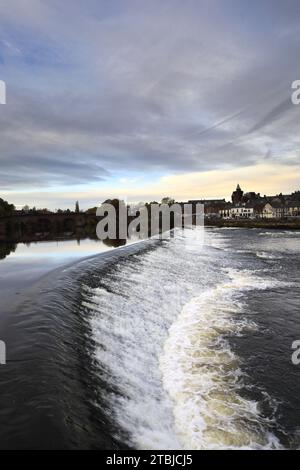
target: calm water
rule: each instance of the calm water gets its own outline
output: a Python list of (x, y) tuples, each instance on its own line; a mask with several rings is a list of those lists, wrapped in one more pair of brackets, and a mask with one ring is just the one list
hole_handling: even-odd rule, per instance
[(14, 244), (0, 243), (0, 252), (2, 256), (0, 263), (0, 276), (1, 284), (7, 280), (12, 280), (16, 281), (21, 280), (30, 282), (37, 279), (42, 275), (54, 268), (60, 266), (87, 256), (93, 255), (107, 250), (112, 248), (97, 240), (85, 239), (83, 240), (70, 240), (48, 241), (33, 242), (29, 244), (22, 243)]
[[(11, 244), (0, 242), (0, 275), (1, 297), (1, 306), (3, 311), (5, 305), (10, 305), (13, 300), (22, 293), (24, 289), (55, 268), (98, 253), (104, 252), (112, 248), (112, 247), (98, 240), (86, 239), (81, 240), (70, 240), (48, 241), (33, 242), (29, 244), (22, 243), (16, 244)], [(0, 317), (4, 315), (2, 310)]]
[[(85, 242), (78, 247), (73, 242), (58, 249), (52, 244), (21, 247), (0, 262), (1, 288), (5, 293), (11, 279), (24, 282), (19, 301), (7, 314), (4, 308), (2, 315), (5, 319), (0, 335), (6, 342), (8, 350), (8, 364), (0, 367), (0, 448), (135, 448), (139, 449), (276, 448), (298, 448), (300, 439), (300, 367), (291, 364), (292, 342), (300, 338), (299, 312), (300, 296), (298, 273), (300, 264), (300, 234), (296, 232), (213, 228), (206, 230), (205, 245), (202, 249), (195, 231), (187, 231), (168, 241), (142, 243), (110, 251), (96, 242)], [(58, 267), (76, 259), (99, 253), (100, 248), (107, 252), (62, 269)]]

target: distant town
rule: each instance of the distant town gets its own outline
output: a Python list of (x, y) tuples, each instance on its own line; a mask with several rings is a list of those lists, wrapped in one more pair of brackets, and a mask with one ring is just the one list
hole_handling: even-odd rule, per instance
[(209, 217), (214, 217), (226, 219), (283, 219), (300, 217), (300, 190), (296, 191), (291, 194), (285, 195), (281, 193), (276, 195), (270, 196), (264, 195), (262, 197), (260, 193), (250, 192), (244, 192), (238, 183), (236, 188), (232, 193), (230, 203), (224, 199), (200, 200), (191, 200), (187, 202), (194, 204), (199, 203), (204, 204), (205, 215)]
[[(182, 205), (187, 203), (192, 205), (203, 204), (205, 215), (209, 217), (217, 217), (228, 219), (246, 219), (281, 219), (291, 217), (300, 217), (300, 189), (290, 194), (280, 194), (269, 196), (254, 192), (244, 192), (238, 183), (236, 188), (232, 193), (230, 202), (223, 199), (196, 199), (178, 203)], [(74, 210), (66, 209), (59, 209), (52, 211), (46, 208), (42, 208), (30, 207), (26, 205), (21, 209), (16, 209), (15, 206), (0, 198), (0, 217), (16, 216), (21, 215), (72, 214), (96, 214), (97, 207), (90, 208), (85, 211), (80, 210), (78, 200), (74, 205)], [(160, 202), (171, 205), (177, 201), (169, 197), (164, 197)], [(118, 201), (107, 199), (106, 202)], [(158, 203), (157, 201), (153, 201), (149, 204)]]
[[(280, 194), (269, 196), (254, 192), (244, 192), (238, 183), (231, 196), (231, 202), (224, 199), (197, 199), (177, 203), (181, 205), (190, 204), (195, 208), (194, 213), (196, 213), (196, 204), (203, 204), (204, 208), (205, 221), (206, 225), (220, 225), (252, 227), (261, 227), (266, 226), (276, 228), (288, 227), (300, 230), (300, 190), (296, 191), (290, 194)], [(52, 211), (46, 208), (39, 209), (35, 207), (31, 208), (26, 204), (22, 209), (16, 209), (14, 205), (0, 198), (0, 241), (31, 241), (45, 239), (56, 239), (60, 237), (71, 237), (75, 238), (96, 237), (95, 230), (98, 220), (96, 214), (97, 206), (84, 211), (80, 209), (79, 202), (75, 202), (73, 211), (69, 209)], [(164, 197), (160, 202), (170, 206), (177, 201), (169, 197)], [(116, 199), (108, 199), (104, 203), (111, 203), (117, 208), (120, 201)], [(150, 203), (145, 203), (148, 207), (152, 204), (159, 204), (155, 200)]]

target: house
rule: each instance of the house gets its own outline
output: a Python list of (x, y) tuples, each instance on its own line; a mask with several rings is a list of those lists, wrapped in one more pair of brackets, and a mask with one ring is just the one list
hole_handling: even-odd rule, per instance
[(300, 201), (292, 201), (288, 203), (286, 209), (286, 216), (289, 217), (299, 217), (300, 215)]
[(232, 204), (230, 203), (226, 203), (219, 211), (219, 216), (223, 218), (230, 218), (231, 216), (231, 212)]
[[(232, 194), (232, 202), (223, 202), (223, 204), (219, 206), (219, 216), (223, 218), (240, 218), (238, 219), (251, 218), (280, 219), (290, 217), (300, 217), (300, 191), (296, 191), (290, 195), (281, 193), (273, 196), (261, 196), (260, 193), (256, 193), (253, 191), (245, 193), (238, 184), (235, 191)], [(212, 210), (208, 205), (207, 210)]]
[(254, 205), (250, 203), (246, 204), (242, 204), (236, 205), (228, 204), (222, 209), (219, 212), (220, 217), (225, 218), (234, 218), (232, 219), (241, 218), (254, 218), (256, 214)]
[(266, 202), (258, 213), (258, 217), (268, 219), (272, 218), (273, 219), (280, 219), (290, 217), (300, 217), (300, 201), (290, 201), (280, 202), (275, 198), (270, 202)]
[(272, 201), (274, 202), (269, 202), (265, 203), (261, 209), (258, 214), (258, 217), (268, 219), (272, 218), (273, 219), (279, 219), (284, 217), (285, 215), (285, 206), (283, 203), (276, 201)]
[(253, 206), (241, 205), (237, 206), (235, 206), (230, 209), (230, 214), (231, 218), (253, 218), (254, 216), (254, 210)]

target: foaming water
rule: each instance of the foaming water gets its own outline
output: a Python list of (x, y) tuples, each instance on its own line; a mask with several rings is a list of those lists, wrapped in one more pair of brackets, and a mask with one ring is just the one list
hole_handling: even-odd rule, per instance
[[(173, 431), (171, 404), (161, 387), (159, 370), (156, 363), (156, 359), (160, 352), (161, 345), (165, 340), (166, 323), (167, 319), (159, 317), (159, 312), (150, 319), (145, 318), (145, 311), (135, 312), (134, 306), (124, 309), (118, 302), (118, 295), (111, 295), (108, 290), (101, 288), (90, 292), (90, 302), (85, 304), (88, 308), (92, 308), (94, 313), (91, 319), (91, 324), (96, 346), (95, 356), (105, 378), (107, 390), (103, 392), (102, 398), (109, 405), (108, 412), (118, 424), (119, 431), (117, 436), (121, 441), (125, 439), (127, 443), (142, 448), (172, 448), (176, 442), (176, 437)], [(138, 287), (135, 292), (137, 296), (144, 294)], [(103, 307), (103, 302), (107, 303), (107, 307)], [(122, 435), (122, 431), (126, 432), (127, 436)], [(137, 313), (139, 317), (137, 322)]]
[(231, 269), (228, 273), (230, 280), (206, 291), (186, 304), (175, 323), (171, 326), (160, 362), (164, 385), (174, 403), (175, 424), (178, 437), (183, 446), (190, 449), (243, 448), (280, 448), (278, 440), (270, 430), (268, 420), (261, 415), (258, 402), (241, 397), (239, 391), (243, 386), (243, 376), (239, 360), (230, 347), (225, 335), (238, 335), (256, 330), (256, 323), (241, 319), (239, 315), (244, 307), (241, 297), (242, 290), (265, 289), (276, 286), (276, 282), (257, 278), (248, 271), (238, 271)]
[(291, 361), (291, 344), (300, 337), (299, 322), (299, 295), (300, 233), (278, 232), (273, 236), (260, 236), (260, 230), (231, 230), (207, 229), (203, 248), (195, 230), (187, 230), (168, 241), (161, 242), (149, 240), (105, 253), (56, 270), (33, 284), (10, 310), (9, 321), (5, 327), (9, 355), (7, 365), (1, 369), (0, 447), (8, 449), (129, 449), (281, 448), (299, 448), (299, 426), (300, 392), (299, 369)]
[[(176, 306), (163, 301), (164, 294), (171, 299), (174, 292), (174, 285), (167, 280), (168, 274), (161, 271), (162, 290), (155, 282), (157, 272), (156, 265), (162, 261), (165, 249), (161, 248), (154, 252), (145, 255), (142, 264), (143, 269), (136, 270), (136, 265), (140, 260), (132, 259), (130, 264), (122, 266), (104, 280), (102, 287), (94, 289), (86, 288), (87, 298), (84, 305), (93, 312), (90, 320), (96, 346), (95, 356), (109, 389), (102, 394), (102, 398), (109, 406), (108, 412), (117, 423), (120, 430), (119, 440), (126, 440), (128, 444), (140, 448), (159, 449), (180, 447), (174, 432), (171, 402), (161, 386), (161, 377), (157, 361), (167, 334), (167, 330), (176, 315)], [(125, 437), (121, 431), (125, 431)]]
[[(143, 449), (168, 449), (241, 448), (280, 448), (281, 444), (273, 432), (275, 408), (268, 417), (261, 410), (260, 399), (244, 397), (245, 388), (243, 366), (238, 356), (231, 348), (228, 338), (254, 334), (257, 329), (256, 323), (245, 315), (244, 294), (250, 291), (285, 287), (285, 283), (262, 275), (264, 271), (228, 266), (227, 238), (215, 231), (208, 231), (203, 250), (191, 230), (183, 234), (140, 256), (136, 255), (124, 263), (119, 263), (98, 278), (97, 286), (85, 285), (82, 307), (88, 315), (95, 344), (94, 358), (98, 366), (98, 372), (107, 385), (106, 389), (101, 391), (101, 401), (108, 416), (115, 426), (115, 438), (131, 447)], [(275, 399), (269, 406), (277, 407)], [(245, 257), (250, 250), (245, 250)], [(261, 394), (267, 401), (266, 394)]]
[[(176, 435), (174, 424), (173, 403), (162, 385), (162, 376), (159, 367), (159, 358), (162, 353), (164, 344), (168, 336), (168, 329), (175, 320), (182, 307), (199, 287), (198, 282), (206, 270), (202, 251), (198, 241), (194, 239), (191, 232), (164, 243), (156, 249), (144, 254), (127, 259), (125, 264), (118, 264), (101, 278), (101, 286), (92, 288), (86, 285), (83, 306), (88, 311), (95, 344), (95, 358), (108, 386), (108, 390), (102, 393), (102, 399), (106, 403), (112, 420), (117, 423), (120, 431), (118, 438), (133, 447), (144, 449), (171, 449), (183, 447)], [(195, 260), (201, 261), (197, 270), (192, 270)]]
[(272, 260), (281, 259), (282, 257), (282, 256), (271, 253), (265, 252), (257, 252), (256, 255), (259, 258)]

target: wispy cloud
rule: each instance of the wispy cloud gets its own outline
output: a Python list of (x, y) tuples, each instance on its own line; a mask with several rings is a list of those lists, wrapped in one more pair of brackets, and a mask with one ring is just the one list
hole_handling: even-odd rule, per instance
[(138, 1), (74, 0), (44, 2), (40, 0), (11, 0), (3, 9), (0, 21), (0, 56), (2, 60), (0, 78), (7, 82), (7, 106), (0, 108), (0, 183), (2, 188), (11, 191), (27, 190), (31, 185), (45, 187), (98, 184), (117, 184), (116, 173), (125, 181), (133, 181), (137, 174), (148, 179), (189, 172), (203, 172), (239, 168), (254, 166), (265, 160), (268, 151), (268, 161), (297, 162), (299, 145), (298, 128), (300, 109), (290, 104), (290, 83), (300, 77), (296, 54), (299, 49), (298, 25), (300, 17), (299, 1), (256, 0), (250, 4), (234, 0), (188, 0), (184, 2), (177, 0), (142, 2)]

